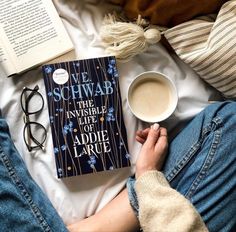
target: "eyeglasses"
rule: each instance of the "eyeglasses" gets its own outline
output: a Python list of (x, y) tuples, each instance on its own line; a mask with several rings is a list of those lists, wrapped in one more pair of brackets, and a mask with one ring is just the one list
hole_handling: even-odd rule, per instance
[(27, 88), (29, 87), (24, 87), (22, 92), (21, 95), (21, 106), (24, 113), (24, 119), (25, 127), (24, 125), (23, 135), (25, 143), (29, 151), (31, 151), (38, 148), (43, 149), (44, 147), (43, 145), (46, 139), (47, 133), (46, 128), (41, 124), (35, 121), (30, 121), (30, 116), (34, 115), (36, 119), (38, 113), (39, 113), (43, 110), (44, 104), (43, 96), (38, 92), (39, 88), (37, 84), (33, 89)]

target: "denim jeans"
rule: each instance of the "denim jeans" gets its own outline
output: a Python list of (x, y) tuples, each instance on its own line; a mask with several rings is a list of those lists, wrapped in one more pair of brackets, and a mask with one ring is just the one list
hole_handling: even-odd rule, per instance
[[(171, 186), (190, 200), (202, 217), (209, 231), (221, 232), (236, 231), (236, 102), (223, 102), (210, 105), (195, 117), (174, 139), (170, 144), (168, 157), (165, 163), (163, 171)], [(129, 179), (127, 185), (131, 204), (138, 214), (138, 203), (134, 188), (135, 179)]]
[(10, 137), (8, 126), (2, 117), (0, 112), (0, 231), (8, 232), (17, 232), (15, 231), (23, 232), (48, 231), (62, 232), (67, 231), (66, 227), (47, 197), (44, 194), (36, 183), (32, 179), (23, 161), (17, 151)]

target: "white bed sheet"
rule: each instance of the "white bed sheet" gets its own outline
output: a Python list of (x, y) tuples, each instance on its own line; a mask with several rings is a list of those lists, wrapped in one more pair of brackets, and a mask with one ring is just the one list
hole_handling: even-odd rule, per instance
[[(61, 180), (57, 179), (55, 165), (51, 135), (48, 119), (47, 105), (45, 106), (43, 112), (35, 119), (47, 127), (48, 133), (45, 152), (41, 151), (34, 151), (29, 153), (24, 143), (22, 134), (24, 125), (23, 120), (23, 114), (19, 101), (21, 92), (24, 86), (33, 87), (38, 84), (46, 102), (45, 91), (40, 66), (20, 76), (13, 78), (7, 78), (0, 68), (0, 108), (9, 125), (13, 140), (16, 146), (23, 158), (32, 176), (49, 198), (60, 215), (66, 224), (72, 223), (79, 219), (92, 215), (100, 209), (114, 197), (125, 185), (127, 177), (133, 173), (133, 169), (126, 168), (110, 172), (105, 172), (92, 175), (88, 175), (69, 178)], [(145, 71), (154, 70), (166, 74), (173, 80), (177, 87), (179, 99), (178, 105), (175, 113), (164, 123), (170, 131), (180, 123), (191, 118), (209, 104), (208, 100), (212, 99), (216, 96), (216, 92), (208, 86), (187, 66), (174, 55), (170, 56), (166, 50), (160, 45), (154, 45), (149, 48), (147, 52), (137, 56), (128, 63), (119, 63), (118, 66), (120, 77), (120, 86), (122, 98), (124, 117), (127, 128), (129, 150), (132, 157), (132, 162), (134, 165), (140, 146), (135, 140), (135, 133), (138, 128), (143, 128), (148, 125), (143, 123), (135, 118), (130, 111), (127, 104), (127, 90), (129, 85), (135, 76)], [(72, 39), (74, 44), (77, 58), (81, 59), (107, 55), (104, 51), (99, 40), (99, 29), (101, 25), (103, 17), (106, 12), (112, 12), (112, 6), (99, 0), (94, 0), (64, 1), (54, 0), (55, 4)]]

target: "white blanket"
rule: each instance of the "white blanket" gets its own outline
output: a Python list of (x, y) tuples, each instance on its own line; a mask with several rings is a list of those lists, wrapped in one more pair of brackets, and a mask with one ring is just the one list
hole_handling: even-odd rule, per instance
[[(31, 175), (47, 195), (66, 224), (68, 224), (91, 215), (95, 213), (111, 200), (125, 185), (127, 177), (134, 171), (128, 168), (114, 171), (75, 177), (59, 180), (56, 176), (55, 162), (54, 158), (51, 134), (49, 123), (44, 84), (40, 67), (13, 78), (7, 78), (0, 68), (0, 108), (9, 125), (13, 140), (25, 162)], [(202, 81), (194, 72), (174, 55), (169, 55), (167, 51), (159, 44), (150, 47), (144, 54), (137, 56), (128, 63), (118, 65), (120, 77), (120, 86), (122, 97), (124, 117), (127, 130), (129, 150), (132, 157), (132, 163), (135, 164), (140, 146), (135, 140), (135, 133), (137, 129), (148, 126), (135, 118), (130, 111), (127, 104), (127, 90), (129, 85), (135, 76), (145, 71), (154, 70), (166, 74), (173, 80), (176, 85), (178, 90), (179, 100), (177, 108), (175, 112), (164, 124), (170, 131), (180, 123), (191, 118), (204, 108), (209, 103), (208, 100), (214, 98), (216, 92)], [(112, 6), (97, 0), (62, 1), (56, 0), (54, 1), (66, 27), (74, 43), (77, 58), (81, 59), (107, 55), (104, 51), (99, 40), (99, 30), (103, 17), (106, 12), (112, 12)], [(45, 146), (46, 148), (45, 152), (39, 150), (29, 153), (24, 143), (23, 136), (23, 113), (20, 104), (20, 95), (24, 86), (33, 87), (37, 84), (41, 87), (39, 91), (44, 95), (45, 105), (43, 112), (35, 119), (46, 127), (48, 131), (48, 135)]]

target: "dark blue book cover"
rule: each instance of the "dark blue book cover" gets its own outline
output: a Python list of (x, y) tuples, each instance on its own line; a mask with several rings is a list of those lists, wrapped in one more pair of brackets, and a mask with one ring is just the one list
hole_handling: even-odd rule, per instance
[(48, 106), (49, 117), (51, 128), (57, 172), (58, 177), (61, 178), (116, 169), (130, 166), (130, 157), (127, 144), (127, 136), (122, 113), (122, 105), (119, 88), (119, 77), (116, 65), (115, 57), (104, 57), (98, 58), (65, 62), (45, 65), (42, 69), (44, 77)]

